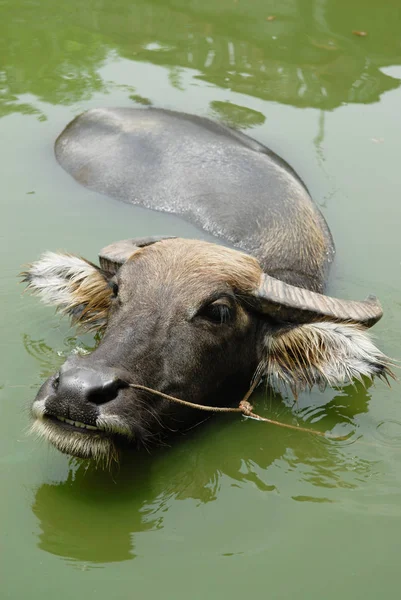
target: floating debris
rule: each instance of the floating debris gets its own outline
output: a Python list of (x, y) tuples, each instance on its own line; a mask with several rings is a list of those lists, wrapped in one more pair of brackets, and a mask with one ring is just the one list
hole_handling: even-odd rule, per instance
[(364, 37), (365, 37), (369, 34), (368, 33), (364, 31), (354, 30), (353, 29), (352, 33), (357, 36)]

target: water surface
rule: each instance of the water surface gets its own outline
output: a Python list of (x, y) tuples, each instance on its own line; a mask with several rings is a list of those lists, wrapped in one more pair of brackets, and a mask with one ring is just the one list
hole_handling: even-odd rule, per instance
[(119, 238), (160, 234), (199, 236), (203, 234), (179, 219), (119, 203), (81, 188), (58, 167), (53, 156), (53, 141), (70, 119), (89, 107), (153, 105), (208, 116), (240, 128), (283, 156), (302, 176), (329, 223), (338, 249), (329, 285), (332, 295), (358, 299), (373, 291), (383, 302), (386, 317), (374, 328), (378, 345), (388, 354), (400, 359), (401, 283), (400, 191), (401, 21), (398, 1), (289, 0), (285, 1), (201, 0), (86, 1), (4, 0), (0, 4), (0, 63), (1, 251), (0, 295), (2, 327), (0, 379), (0, 501), (1, 529), (0, 585), (2, 598), (69, 599), (73, 596), (103, 598), (240, 599), (249, 594), (274, 598), (375, 598), (398, 597), (401, 512), (401, 411), (399, 383), (389, 389), (382, 383), (302, 396), (296, 405), (289, 397), (259, 396), (258, 411), (275, 419), (348, 436), (347, 442), (332, 442), (306, 434), (233, 418), (215, 419), (177, 443), (148, 455), (130, 456), (110, 474), (88, 468), (26, 435), (29, 405), (41, 382), (74, 347), (94, 344), (91, 336), (77, 337), (67, 323), (21, 291), (16, 278), (22, 264), (36, 258), (44, 249), (66, 249), (94, 260), (100, 247)]

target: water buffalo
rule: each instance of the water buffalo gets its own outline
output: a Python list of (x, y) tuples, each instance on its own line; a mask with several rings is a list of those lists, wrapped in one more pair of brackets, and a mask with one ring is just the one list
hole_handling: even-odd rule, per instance
[(203, 118), (158, 109), (92, 109), (72, 121), (55, 141), (57, 162), (81, 184), (119, 199), (153, 209), (176, 213), (217, 237), (226, 245), (179, 238), (127, 240), (110, 245), (100, 252), (100, 267), (74, 255), (48, 252), (23, 273), (29, 289), (84, 328), (102, 332), (101, 342), (90, 355), (69, 357), (60, 370), (43, 384), (33, 404), (34, 430), (52, 442), (60, 451), (80, 457), (98, 459), (115, 457), (124, 444), (146, 444), (171, 430), (181, 430), (205, 418), (203, 413), (129, 386), (133, 383), (198, 404), (223, 406), (238, 403), (250, 386), (256, 374), (275, 388), (287, 387), (296, 394), (313, 386), (340, 385), (365, 377), (391, 374), (389, 359), (374, 346), (366, 332), (382, 315), (380, 304), (373, 296), (360, 303), (323, 296), (328, 270), (335, 253), (330, 231), (300, 178), (289, 165), (263, 145), (241, 133)]

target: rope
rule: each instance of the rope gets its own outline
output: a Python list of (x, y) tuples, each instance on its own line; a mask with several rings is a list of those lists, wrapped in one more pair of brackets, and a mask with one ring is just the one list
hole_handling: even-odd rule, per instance
[(288, 424), (280, 422), (258, 415), (253, 412), (253, 406), (247, 401), (259, 383), (261, 378), (256, 378), (248, 391), (244, 397), (240, 402), (238, 407), (218, 407), (198, 404), (186, 401), (140, 384), (128, 384), (130, 387), (153, 394), (175, 403), (188, 407), (204, 411), (218, 413), (240, 413), (248, 418), (297, 431), (313, 434), (322, 437), (338, 440), (346, 440), (348, 436), (333, 436), (317, 430)]

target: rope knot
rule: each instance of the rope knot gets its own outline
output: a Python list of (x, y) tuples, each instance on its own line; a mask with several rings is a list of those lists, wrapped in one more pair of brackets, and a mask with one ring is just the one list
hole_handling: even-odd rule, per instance
[(252, 415), (253, 407), (248, 401), (244, 400), (242, 400), (239, 405), (239, 409), (240, 408), (242, 413), (246, 416), (250, 416)]

